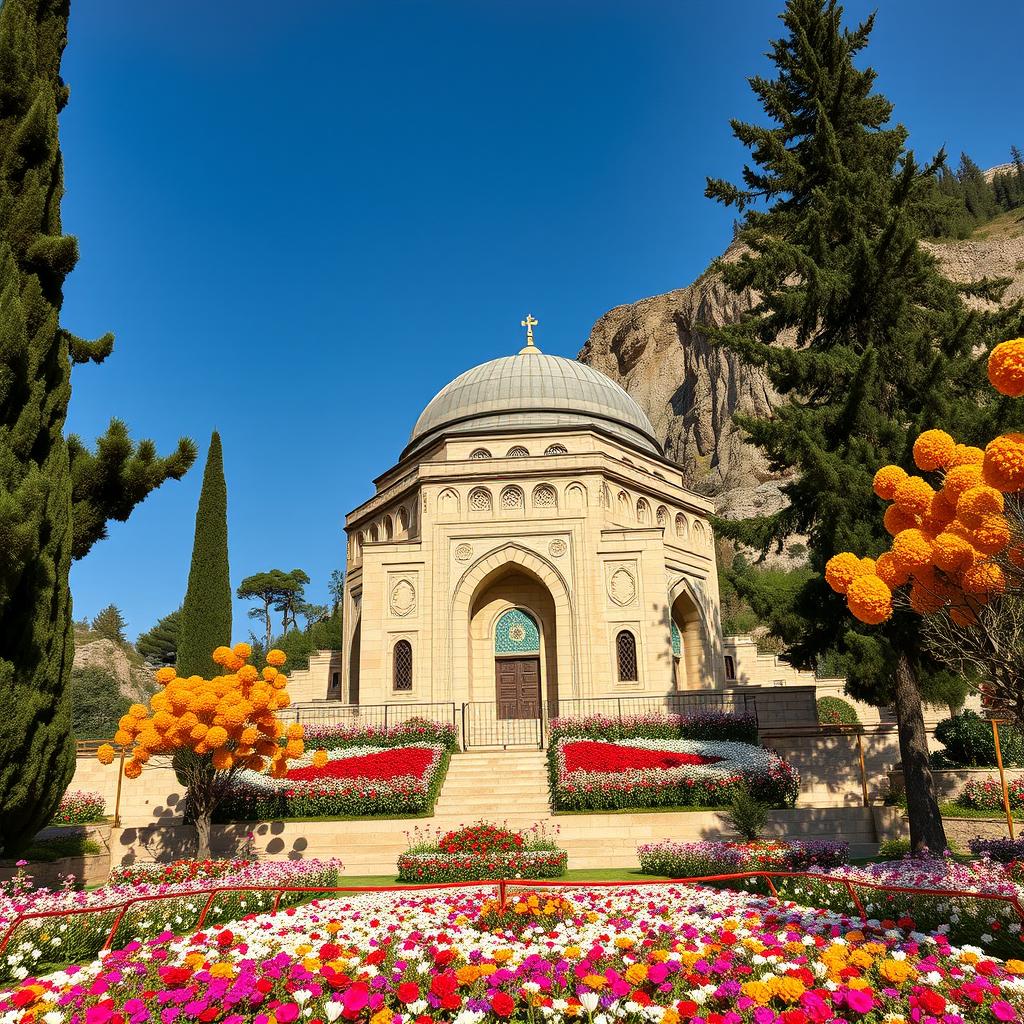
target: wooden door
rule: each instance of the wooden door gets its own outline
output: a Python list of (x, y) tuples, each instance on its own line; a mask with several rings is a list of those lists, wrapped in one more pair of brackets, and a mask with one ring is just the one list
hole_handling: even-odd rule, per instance
[(499, 720), (539, 718), (540, 712), (540, 673), (539, 658), (498, 658), (496, 662), (496, 684), (497, 716)]

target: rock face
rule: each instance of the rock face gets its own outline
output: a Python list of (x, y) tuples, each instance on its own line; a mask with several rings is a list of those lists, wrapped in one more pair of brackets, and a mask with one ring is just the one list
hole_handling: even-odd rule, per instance
[[(780, 487), (786, 478), (771, 474), (760, 452), (746, 442), (732, 418), (736, 412), (766, 417), (780, 402), (762, 369), (745, 364), (735, 355), (711, 345), (696, 326), (703, 323), (718, 325), (734, 322), (752, 306), (752, 294), (735, 295), (725, 289), (719, 275), (708, 271), (687, 287), (612, 309), (598, 320), (578, 357), (620, 383), (648, 414), (669, 457), (681, 465), (692, 489), (715, 497), (719, 513), (737, 518), (774, 512), (783, 503)], [(1024, 295), (1024, 223), (1007, 214), (968, 240), (926, 244), (950, 279), (963, 282), (988, 276), (1014, 279), (1003, 300), (1008, 303)], [(734, 245), (725, 252), (724, 260), (736, 259), (741, 249)]]
[(110, 640), (103, 638), (76, 645), (73, 664), (75, 668), (93, 667), (103, 669), (117, 680), (122, 696), (134, 701), (145, 701), (157, 689), (151, 671), (138, 665), (133, 664), (124, 648)]

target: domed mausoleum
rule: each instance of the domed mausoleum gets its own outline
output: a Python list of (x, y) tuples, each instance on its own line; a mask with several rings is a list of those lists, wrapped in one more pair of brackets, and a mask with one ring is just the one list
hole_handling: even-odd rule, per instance
[(542, 741), (543, 720), (561, 714), (594, 713), (623, 706), (645, 711), (673, 703), (673, 694), (722, 686), (724, 668), (713, 535), (706, 520), (712, 502), (687, 490), (678, 467), (667, 459), (648, 417), (621, 387), (590, 366), (542, 352), (534, 345), (530, 318), (527, 343), (520, 353), (484, 362), (449, 382), (424, 408), (396, 465), (376, 480), (376, 494), (346, 517), (348, 552), (344, 613), (347, 635), (336, 696), (347, 703), (401, 705), (402, 718), (419, 708), (431, 718), (448, 713), (425, 705), (451, 705), (475, 744)]

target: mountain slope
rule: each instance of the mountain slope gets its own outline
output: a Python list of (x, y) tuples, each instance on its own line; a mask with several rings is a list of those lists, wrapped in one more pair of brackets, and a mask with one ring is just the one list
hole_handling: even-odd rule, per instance
[[(696, 325), (734, 322), (753, 305), (751, 294), (734, 295), (725, 289), (718, 275), (707, 271), (689, 286), (610, 310), (598, 320), (578, 357), (621, 384), (648, 414), (670, 458), (682, 465), (690, 487), (715, 497), (720, 513), (736, 517), (773, 512), (781, 505), (780, 478), (770, 473), (760, 452), (746, 443), (731, 419), (735, 411), (766, 416), (780, 401), (761, 369), (744, 364), (737, 356), (711, 346)], [(1019, 212), (1001, 215), (965, 240), (922, 243), (936, 256), (944, 273), (957, 282), (986, 277), (1008, 277), (1014, 279), (1003, 300), (1010, 303), (1024, 294), (1024, 216)], [(736, 259), (741, 247), (732, 245), (723, 259)]]

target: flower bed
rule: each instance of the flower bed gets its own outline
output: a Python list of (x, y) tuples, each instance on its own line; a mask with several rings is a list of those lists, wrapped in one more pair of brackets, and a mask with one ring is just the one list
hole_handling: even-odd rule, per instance
[(1015, 839), (1003, 838), (991, 838), (977, 837), (969, 841), (969, 848), (972, 855), (976, 857), (985, 857), (1000, 863), (1010, 863), (1018, 861), (1024, 861), (1024, 838), (1019, 837)]
[(756, 717), (752, 714), (715, 711), (703, 711), (685, 715), (653, 712), (639, 715), (615, 716), (596, 715), (556, 718), (550, 722), (550, 738), (552, 742), (562, 737), (571, 737), (610, 741), (629, 738), (710, 740), (729, 740), (757, 745), (759, 741)]
[[(983, 780), (969, 779), (956, 800), (957, 805), (969, 808), (1000, 812), (1004, 811), (1002, 789), (998, 778), (990, 777)], [(1007, 780), (1007, 788), (1008, 798), (1011, 809), (1019, 810), (1024, 809), (1024, 778), (1016, 777)]]
[(998, 962), (979, 950), (953, 948), (944, 935), (909, 935), (896, 928), (868, 934), (842, 914), (796, 906), (749, 894), (667, 885), (559, 889), (558, 896), (571, 906), (553, 908), (551, 927), (479, 927), (493, 889), (345, 895), (178, 939), (169, 935), (131, 945), (75, 972), (62, 972), (0, 995), (0, 1020), (140, 1024), (193, 1020), (230, 1024), (356, 1021), (397, 1024), (571, 1021), (670, 1024), (820, 1024), (843, 1021), (988, 1024), (1019, 1020), (1024, 1007), (1023, 961)]
[(417, 745), (440, 745), (450, 752), (458, 750), (458, 731), (453, 723), (442, 723), (419, 717), (413, 717), (397, 724), (382, 727), (335, 724), (304, 724), (304, 734), (309, 747), (330, 750), (342, 750), (355, 747), (374, 746), (380, 748)]
[(328, 749), (325, 764), (322, 754), (307, 754), (294, 761), (285, 778), (276, 778), (253, 772), (243, 772), (216, 812), (215, 820), (223, 822), (269, 820), (292, 817), (309, 818), (340, 816), (420, 815), (431, 810), (444, 779), (450, 755), (448, 748), (440, 743), (421, 743), (381, 747), (364, 744), (358, 746), (344, 745)]
[[(167, 897), (137, 905), (126, 913), (117, 935), (149, 938), (164, 931), (186, 932), (194, 927), (206, 901), (204, 897), (180, 894), (234, 886), (336, 886), (342, 862), (309, 859), (305, 861), (255, 862), (199, 862), (195, 869), (180, 861), (175, 864), (116, 868), (108, 884), (88, 891), (31, 889), (31, 877), (23, 873), (0, 887), (0, 938), (20, 915), (48, 911), (62, 911), (120, 905), (137, 896)], [(63, 963), (94, 956), (103, 945), (116, 917), (116, 909), (69, 917), (27, 921), (17, 927), (0, 961), (0, 978), (24, 978), (34, 965)], [(274, 892), (226, 892), (217, 898), (207, 918), (211, 923), (229, 921), (267, 909), (273, 904)], [(298, 902), (303, 897), (285, 894), (282, 905)], [(173, 868), (170, 879), (163, 877), (165, 867)]]
[(809, 840), (798, 841), (770, 840), (749, 843), (716, 841), (682, 842), (664, 840), (657, 843), (641, 844), (637, 850), (642, 873), (679, 878), (731, 873), (746, 870), (814, 871), (846, 864), (849, 858), (849, 844), (843, 841)]
[(104, 821), (106, 816), (105, 798), (95, 791), (67, 791), (61, 799), (59, 806), (49, 824), (58, 826), (86, 824)]
[(608, 743), (561, 735), (549, 748), (549, 776), (553, 807), (557, 809), (602, 809), (677, 805), (707, 807), (726, 806), (737, 788), (744, 785), (756, 798), (774, 806), (793, 806), (799, 791), (799, 777), (794, 768), (775, 753), (747, 743), (702, 740), (630, 738)]
[(486, 822), (481, 822), (441, 835), (433, 842), (417, 831), (410, 839), (410, 847), (398, 859), (398, 879), (407, 882), (445, 882), (511, 878), (555, 878), (564, 874), (567, 866), (567, 853), (559, 849), (540, 824), (521, 834)]

